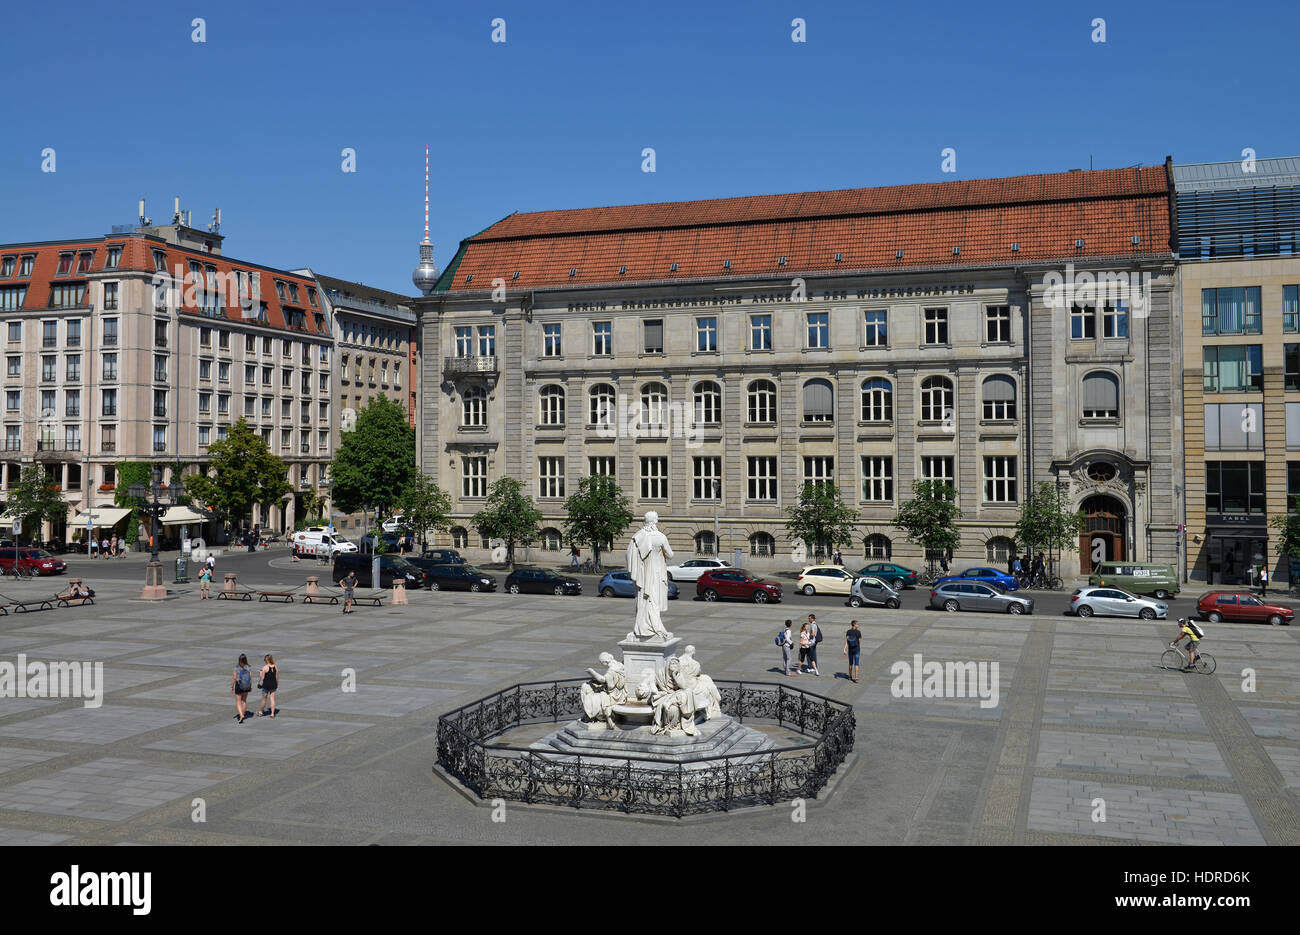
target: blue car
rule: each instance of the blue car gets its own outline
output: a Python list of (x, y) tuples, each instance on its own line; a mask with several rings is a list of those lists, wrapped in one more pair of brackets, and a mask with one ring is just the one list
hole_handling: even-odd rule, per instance
[(1015, 578), (1011, 575), (990, 567), (976, 567), (965, 570), (959, 574), (941, 578), (936, 581), (934, 585), (951, 582), (968, 582), (977, 581), (983, 583), (997, 585), (1006, 591), (1018, 591), (1019, 585)]
[[(598, 586), (598, 594), (602, 597), (635, 597), (635, 584), (631, 579), (628, 571), (613, 571), (605, 574)], [(669, 581), (667, 595), (669, 599), (676, 599), (678, 595), (678, 589), (675, 583)]]

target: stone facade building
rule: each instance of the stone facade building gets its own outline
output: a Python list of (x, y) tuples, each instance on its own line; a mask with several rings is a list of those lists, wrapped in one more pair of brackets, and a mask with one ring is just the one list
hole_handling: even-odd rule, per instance
[[(458, 545), (467, 540), (489, 484), (503, 475), (521, 479), (544, 513), (543, 547), (560, 550), (565, 499), (589, 473), (612, 473), (640, 512), (656, 509), (669, 536), (687, 553), (764, 556), (789, 550), (785, 514), (805, 482), (835, 484), (861, 517), (847, 555), (918, 561), (922, 556), (890, 522), (918, 478), (952, 482), (962, 509), (960, 561), (1005, 561), (1026, 489), (1041, 479), (1065, 484), (1080, 505), (1102, 489), (1086, 472), (1104, 459), (1116, 470), (1106, 489), (1123, 508), (1124, 532), (1105, 546), (1123, 557), (1162, 559), (1174, 546), (1171, 444), (1177, 382), (1169, 352), (1148, 345), (1169, 337), (1172, 289), (1167, 169), (1159, 166), (897, 187), (517, 214), (464, 241), (430, 293), (414, 300), (422, 353), (417, 431), (420, 462), (453, 497)], [(1047, 291), (1053, 277), (1081, 270), (1151, 274), (1155, 300), (1138, 315), (1085, 297), (1078, 312)]]

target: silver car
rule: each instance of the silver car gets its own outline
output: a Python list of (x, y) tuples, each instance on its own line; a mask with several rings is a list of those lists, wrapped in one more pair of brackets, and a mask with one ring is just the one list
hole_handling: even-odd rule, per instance
[(866, 605), (874, 605), (883, 606), (893, 609), (899, 608), (901, 604), (899, 592), (878, 578), (867, 576), (859, 576), (852, 584), (849, 594), (849, 605), (856, 608)]
[(1004, 612), (1014, 614), (1032, 614), (1034, 599), (1011, 593), (1004, 593), (986, 583), (978, 582), (967, 583), (951, 581), (932, 587), (929, 606), (951, 612), (962, 610), (994, 612)]
[(1147, 620), (1167, 618), (1169, 609), (1167, 603), (1137, 596), (1121, 589), (1112, 587), (1088, 586), (1075, 591), (1071, 597), (1071, 610), (1077, 617), (1086, 618), (1094, 615), (1139, 617)]

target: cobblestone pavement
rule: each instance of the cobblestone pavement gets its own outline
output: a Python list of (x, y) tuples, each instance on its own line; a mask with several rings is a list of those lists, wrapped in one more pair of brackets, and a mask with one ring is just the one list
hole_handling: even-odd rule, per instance
[[(980, 615), (817, 607), (829, 638), (821, 647), (822, 678), (800, 676), (799, 685), (854, 703), (858, 713), (857, 755), (799, 823), (789, 805), (681, 823), (508, 804), (504, 821), (431, 772), (437, 714), (517, 682), (576, 677), (630, 629), (630, 600), (420, 592), (407, 607), (361, 608), (348, 617), (329, 605), (199, 602), (192, 586), (161, 605), (133, 600), (136, 587), (104, 580), (96, 606), (0, 617), (0, 661), (102, 661), (106, 695), (98, 709), (72, 699), (0, 697), (0, 844), (461, 843), (1061, 843), (1300, 844), (1300, 628), (1219, 624), (1211, 633), (1219, 670), (1211, 677), (1161, 670), (1157, 663), (1173, 626), (1140, 621)], [(781, 680), (773, 637), (786, 617), (802, 618), (807, 610), (795, 598), (773, 607), (675, 601), (667, 614), (669, 627), (695, 645), (706, 671), (717, 678)], [(981, 705), (979, 698), (894, 697), (892, 665), (923, 661), (998, 663), (997, 705)], [(236, 723), (228, 680), (240, 651), (255, 661), (272, 651), (281, 667), (280, 716)], [(844, 678), (841, 635), (852, 613), (864, 623), (862, 682)], [(51, 583), (4, 583), (9, 598), (51, 591)]]

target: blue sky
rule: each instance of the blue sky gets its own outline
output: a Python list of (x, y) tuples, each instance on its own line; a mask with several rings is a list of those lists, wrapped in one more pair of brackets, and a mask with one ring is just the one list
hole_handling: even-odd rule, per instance
[[(0, 243), (97, 235), (133, 220), (142, 195), (156, 223), (169, 219), (175, 194), (201, 227), (220, 205), (228, 255), (276, 266), (301, 266), (409, 294), (422, 231), (423, 145), (431, 145), (431, 226), (438, 264), (444, 267), (459, 241), (514, 211), (908, 183), (1084, 168), (1152, 163), (1236, 160), (1246, 146), (1262, 157), (1300, 154), (1293, 65), (1300, 10), (1289, 4), (1054, 2), (1001, 3), (735, 2), (246, 3), (193, 0), (186, 4), (33, 3), (7, 13), (0, 46), (5, 92), (0, 99)], [(957, 173), (941, 172), (943, 148), (957, 150)], [(656, 172), (640, 171), (644, 147), (656, 149)], [(806, 20), (806, 43), (791, 42), (793, 18)], [(495, 17), (506, 20), (506, 43), (490, 41)], [(56, 172), (41, 172), (42, 149), (55, 149)], [(345, 146), (356, 150), (356, 173), (341, 171)], [(206, 43), (192, 42), (194, 16), (206, 21)], [(1106, 43), (1090, 41), (1096, 17), (1106, 20)]]

